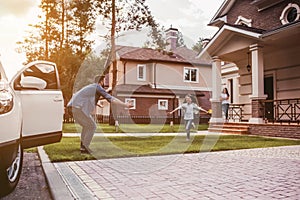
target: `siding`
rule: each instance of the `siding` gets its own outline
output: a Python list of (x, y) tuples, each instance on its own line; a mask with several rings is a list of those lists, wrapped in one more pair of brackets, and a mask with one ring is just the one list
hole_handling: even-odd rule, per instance
[(296, 3), (300, 4), (300, 0), (286, 0), (276, 5), (262, 11), (258, 12), (257, 7), (251, 4), (252, 0), (237, 0), (231, 9), (227, 16), (227, 22), (230, 24), (234, 24), (240, 15), (248, 19), (252, 19), (252, 27), (268, 30), (274, 29), (279, 27), (282, 25), (280, 21), (280, 16), (284, 8), (290, 3)]

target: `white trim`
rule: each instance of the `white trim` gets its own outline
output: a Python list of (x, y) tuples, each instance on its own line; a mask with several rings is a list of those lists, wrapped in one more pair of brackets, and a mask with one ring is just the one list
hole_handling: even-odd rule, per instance
[[(145, 81), (146, 79), (146, 65), (140, 64), (138, 64), (137, 67), (137, 80), (140, 81)], [(139, 77), (140, 73), (139, 75), (140, 70), (140, 66), (143, 70), (143, 77), (141, 78)]]
[(264, 118), (250, 118), (249, 121), (250, 125), (251, 123), (254, 124), (264, 124), (265, 123), (263, 119)]
[(267, 97), (268, 96), (264, 94), (264, 95), (259, 96), (253, 95), (249, 95), (249, 99), (254, 100), (265, 100)]
[(252, 19), (248, 19), (242, 16), (238, 16), (238, 18), (235, 23), (236, 24), (241, 25), (245, 25), (249, 27), (252, 27)]
[(187, 85), (182, 86), (166, 85), (157, 85), (156, 88), (159, 89), (163, 89), (178, 90), (194, 91), (212, 91), (212, 88), (210, 87), (199, 87), (185, 86)]
[(220, 16), (226, 16), (227, 13), (231, 8), (234, 4), (236, 0), (225, 0), (215, 14), (211, 20), (209, 24), (213, 25), (215, 22), (220, 21), (218, 20), (224, 18)]
[(158, 98), (163, 99), (163, 98), (165, 99), (174, 98), (174, 95), (158, 95), (150, 94), (152, 95), (137, 94), (133, 94), (135, 95), (128, 93), (118, 93), (118, 97), (126, 97), (131, 96), (133, 98), (139, 98), (137, 97), (146, 98), (156, 98), (156, 99)]
[[(211, 117), (209, 121), (209, 123), (223, 123), (226, 121), (222, 118)], [(218, 132), (220, 131), (216, 131), (214, 132)]]
[[(158, 99), (158, 110), (168, 110), (168, 100), (164, 99)], [(164, 106), (163, 104), (164, 102)]]
[(224, 32), (227, 30), (233, 32), (238, 33), (252, 37), (258, 39), (260, 38), (262, 34), (258, 33), (256, 33), (249, 31), (234, 27), (228, 26), (229, 25), (224, 25), (215, 35), (212, 39), (200, 53), (199, 56), (196, 56), (199, 58), (206, 54), (208, 49), (212, 46), (219, 37)]
[(280, 17), (280, 20), (283, 25), (285, 24), (292, 23), (287, 20), (287, 16), (289, 12), (292, 8), (296, 8), (297, 12), (297, 15), (295, 20), (293, 21), (295, 21), (299, 20), (300, 16), (300, 8), (298, 4), (294, 3), (289, 3), (283, 10)]
[[(189, 83), (199, 83), (199, 72), (198, 68), (194, 67), (184, 67), (183, 72), (183, 81)], [(196, 70), (196, 81), (188, 80), (185, 79), (185, 71), (187, 70)], [(189, 77), (190, 79), (192, 78), (190, 77)]]
[(130, 108), (126, 108), (128, 109), (136, 109), (136, 99), (134, 98), (125, 98), (125, 103), (130, 102), (132, 103), (130, 104), (134, 106)]

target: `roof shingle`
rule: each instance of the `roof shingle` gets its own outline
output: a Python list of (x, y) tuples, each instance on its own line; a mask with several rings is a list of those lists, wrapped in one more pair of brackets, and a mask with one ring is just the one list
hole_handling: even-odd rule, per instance
[(207, 65), (211, 64), (207, 62), (196, 57), (198, 53), (185, 47), (180, 47), (176, 49), (172, 52), (169, 52), (161, 50), (157, 50), (149, 48), (142, 48), (136, 47), (122, 46), (118, 45), (116, 48), (117, 52), (118, 57), (119, 56), (120, 60), (132, 60), (148, 62), (168, 62), (183, 63), (187, 63), (197, 65)]

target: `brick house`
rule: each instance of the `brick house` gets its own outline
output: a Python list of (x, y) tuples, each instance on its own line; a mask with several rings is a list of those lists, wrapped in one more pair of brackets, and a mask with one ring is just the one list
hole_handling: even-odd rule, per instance
[[(211, 126), (210, 131), (221, 130), (226, 131), (230, 128), (226, 125), (219, 126), (224, 122), (222, 117), (221, 104), (219, 98), (222, 88), (227, 86), (231, 95), (231, 108), (230, 113), (231, 121), (244, 130), (232, 130), (235, 131), (242, 131), (253, 134), (259, 134), (288, 137), (300, 138), (300, 58), (299, 54), (300, 50), (300, 0), (225, 0), (209, 23), (210, 26), (215, 26), (219, 28), (218, 32), (211, 39), (199, 56), (201, 57), (207, 54), (211, 55), (212, 67), (212, 74), (219, 74), (212, 78), (212, 106), (213, 112), (210, 120)], [(233, 123), (228, 125), (233, 128)]]
[[(127, 46), (116, 46), (117, 62), (117, 85), (112, 93), (118, 98), (124, 101), (130, 101), (134, 104), (133, 108), (128, 110), (120, 108), (113, 109), (113, 117), (121, 123), (168, 123), (172, 121), (175, 123), (180, 123), (181, 111), (171, 116), (167, 116), (167, 112), (172, 110), (182, 103), (186, 94), (190, 94), (194, 95), (198, 103), (205, 109), (210, 109), (211, 79), (211, 64), (196, 57), (198, 53), (185, 47), (176, 48), (176, 43), (178, 30), (174, 28), (169, 28), (166, 33), (169, 46), (166, 50), (157, 50), (149, 48), (143, 48)], [(105, 106), (104, 110), (99, 109), (98, 113), (105, 115), (109, 115), (109, 105)], [(110, 66), (108, 77), (110, 88), (112, 85), (112, 66)], [(202, 114), (202, 119), (207, 122), (210, 116)]]

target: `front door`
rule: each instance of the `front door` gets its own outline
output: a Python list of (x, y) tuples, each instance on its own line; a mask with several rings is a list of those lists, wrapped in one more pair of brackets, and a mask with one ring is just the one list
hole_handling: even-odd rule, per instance
[[(264, 78), (264, 92), (267, 96), (267, 98), (266, 100), (274, 100), (274, 95), (273, 80), (273, 76), (269, 76)], [(269, 120), (269, 121), (273, 121), (274, 119), (274, 106), (273, 102), (269, 102), (267, 101), (265, 104), (265, 118)]]

